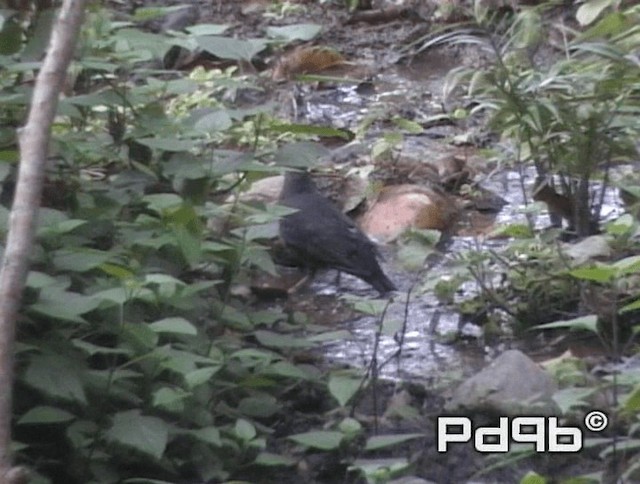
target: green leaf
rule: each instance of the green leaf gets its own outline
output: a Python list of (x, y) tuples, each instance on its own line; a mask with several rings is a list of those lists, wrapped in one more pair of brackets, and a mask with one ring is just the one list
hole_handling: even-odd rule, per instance
[(554, 401), (558, 406), (563, 415), (565, 414), (573, 408), (580, 408), (586, 406), (588, 403), (589, 399), (597, 390), (593, 388), (589, 388), (567, 387), (569, 388), (564, 388), (555, 392), (552, 397)]
[(193, 26), (187, 27), (185, 30), (191, 34), (196, 36), (213, 35), (219, 35), (225, 32), (230, 26), (226, 24), (199, 24)]
[(291, 466), (295, 465), (297, 461), (290, 457), (272, 453), (266, 452), (261, 452), (256, 458), (254, 462), (258, 465), (269, 466)]
[(165, 210), (178, 207), (183, 203), (183, 199), (179, 196), (175, 194), (171, 193), (164, 193), (160, 194), (152, 194), (146, 195), (142, 200), (147, 203), (150, 209), (161, 213)]
[(136, 139), (137, 142), (150, 148), (168, 152), (175, 152), (188, 151), (196, 147), (196, 142), (189, 140), (183, 140), (174, 138), (172, 139), (167, 137), (159, 138), (154, 138), (150, 137), (148, 138), (140, 138)]
[(188, 398), (190, 394), (180, 389), (168, 387), (162, 387), (153, 393), (152, 405), (155, 407), (165, 408), (170, 410), (178, 408), (181, 409), (181, 407), (176, 407), (176, 404), (181, 403), (184, 399)]
[(62, 249), (55, 251), (52, 255), (52, 260), (57, 269), (62, 271), (81, 272), (86, 272), (95, 268), (105, 263), (114, 257), (113, 253), (87, 248), (72, 248), (68, 249)]
[(212, 133), (229, 129), (233, 124), (231, 117), (229, 115), (228, 111), (224, 110), (218, 110), (206, 114), (198, 119), (194, 124), (194, 128), (202, 132), (208, 133)]
[(288, 437), (288, 438), (299, 444), (312, 448), (329, 451), (338, 449), (342, 441), (344, 436), (341, 432), (333, 431), (313, 431), (309, 432), (297, 434)]
[(640, 256), (631, 256), (618, 260), (611, 266), (616, 269), (618, 273), (615, 275), (620, 276), (640, 272)]
[(59, 408), (48, 406), (38, 406), (31, 409), (21, 416), (17, 423), (22, 424), (48, 424), (68, 422), (75, 419), (76, 416), (66, 411)]
[(269, 42), (264, 39), (253, 39), (243, 40), (226, 37), (216, 36), (204, 36), (197, 38), (198, 45), (204, 50), (221, 59), (242, 60), (250, 62), (255, 55), (265, 49)]
[(424, 438), (424, 434), (413, 433), (411, 434), (405, 434), (383, 435), (375, 436), (368, 438), (366, 443), (365, 450), (370, 451), (392, 446), (411, 440), (419, 438)]
[(141, 323), (124, 323), (122, 329), (122, 333), (124, 340), (132, 344), (135, 349), (141, 351), (154, 349), (158, 342), (158, 335), (147, 324)]
[(122, 354), (126, 355), (132, 353), (128, 349), (120, 347), (109, 347), (96, 345), (89, 342), (78, 339), (73, 339), (72, 344), (86, 353), (91, 356), (102, 354), (111, 354), (113, 355)]
[(617, 272), (613, 267), (601, 265), (592, 267), (575, 269), (569, 272), (571, 275), (579, 279), (603, 283), (608, 283), (616, 276)]
[(248, 442), (254, 439), (257, 435), (256, 429), (253, 424), (246, 420), (241, 418), (237, 420), (235, 426), (234, 431), (235, 435), (243, 441)]
[(640, 298), (639, 298), (634, 301), (624, 306), (620, 309), (620, 313), (624, 313), (630, 311), (638, 309), (640, 309)]
[(340, 406), (345, 406), (357, 392), (361, 388), (362, 382), (362, 378), (349, 371), (332, 373), (329, 379), (328, 386), (329, 391), (333, 397), (337, 400)]
[(420, 124), (414, 121), (411, 121), (404, 118), (398, 117), (394, 117), (392, 120), (398, 127), (409, 133), (414, 134), (419, 134), (423, 133), (424, 129)]
[(280, 38), (284, 39), (288, 42), (292, 42), (297, 40), (308, 41), (316, 37), (322, 29), (322, 25), (319, 24), (304, 23), (300, 24), (295, 24), (279, 27), (273, 26), (267, 27), (266, 32), (267, 36), (273, 38)]
[(274, 375), (280, 377), (307, 380), (311, 378), (311, 374), (299, 367), (295, 365), (285, 361), (280, 361), (270, 365), (264, 370), (264, 374)]
[(156, 321), (148, 326), (154, 331), (158, 333), (171, 333), (195, 336), (198, 334), (196, 327), (185, 318), (177, 317), (172, 317)]
[(254, 333), (256, 338), (262, 345), (277, 348), (307, 348), (314, 345), (304, 337), (297, 337), (285, 334), (282, 334), (266, 330), (259, 330)]
[(535, 326), (535, 329), (545, 329), (560, 328), (577, 329), (590, 331), (596, 334), (598, 333), (597, 324), (597, 315), (588, 315), (568, 320), (565, 320), (548, 323)]
[(53, 318), (82, 324), (87, 322), (80, 316), (97, 308), (101, 304), (101, 299), (93, 296), (86, 296), (76, 293), (62, 290), (56, 286), (47, 286), (42, 289), (39, 297), (36, 303), (30, 306), (29, 310), (42, 315)]
[(34, 355), (21, 379), (26, 384), (42, 392), (46, 395), (53, 398), (59, 398), (68, 401), (76, 401), (86, 405), (86, 398), (80, 375), (81, 366), (75, 361), (70, 360), (60, 355), (48, 354)]
[(149, 455), (158, 460), (162, 458), (168, 441), (168, 426), (161, 419), (154, 417), (142, 416), (140, 410), (131, 410), (118, 413), (114, 416), (112, 426), (106, 433), (106, 438), (111, 441)]
[(622, 403), (624, 410), (628, 412), (633, 415), (636, 415), (640, 410), (640, 385), (636, 385), (631, 392), (627, 395)]
[(576, 13), (576, 18), (581, 26), (589, 25), (608, 7), (615, 3), (615, 0), (588, 0), (579, 7)]
[(198, 369), (188, 373), (184, 375), (185, 383), (190, 390), (198, 386), (207, 382), (222, 368), (222, 363), (218, 366), (208, 367)]

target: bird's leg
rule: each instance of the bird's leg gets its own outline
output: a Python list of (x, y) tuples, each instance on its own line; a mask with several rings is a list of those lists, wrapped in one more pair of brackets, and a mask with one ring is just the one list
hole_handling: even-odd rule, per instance
[(340, 289), (341, 271), (339, 270), (338, 269), (337, 274), (335, 280), (335, 284), (338, 290)]
[(287, 290), (287, 294), (292, 294), (296, 292), (303, 286), (315, 277), (315, 272), (316, 272), (315, 268), (306, 267), (306, 274), (298, 281), (291, 287)]

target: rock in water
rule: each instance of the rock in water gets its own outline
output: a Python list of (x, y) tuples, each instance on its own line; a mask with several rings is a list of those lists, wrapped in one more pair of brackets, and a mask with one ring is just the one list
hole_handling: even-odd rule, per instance
[(382, 271), (377, 259), (378, 253), (375, 244), (345, 215), (320, 193), (309, 175), (304, 172), (287, 172), (280, 198), (280, 204), (299, 210), (282, 218), (280, 222), (280, 234), (286, 246), (295, 251), (309, 268), (329, 267), (351, 274), (367, 282), (382, 294), (396, 290), (395, 286)]

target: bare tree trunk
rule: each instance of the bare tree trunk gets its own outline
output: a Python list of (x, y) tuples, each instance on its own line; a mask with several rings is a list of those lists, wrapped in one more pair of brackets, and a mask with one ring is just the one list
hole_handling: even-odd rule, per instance
[(62, 88), (68, 66), (71, 60), (82, 21), (86, 0), (64, 0), (52, 32), (46, 56), (36, 81), (27, 123), (19, 135), (21, 156), (14, 200), (9, 221), (9, 231), (0, 273), (0, 483), (12, 484), (23, 480), (23, 470), (13, 467), (10, 451), (11, 437), (13, 369), (13, 359), (15, 332), (15, 323), (27, 274), (35, 229), (35, 224), (40, 202), (51, 127), (57, 108), (59, 94)]

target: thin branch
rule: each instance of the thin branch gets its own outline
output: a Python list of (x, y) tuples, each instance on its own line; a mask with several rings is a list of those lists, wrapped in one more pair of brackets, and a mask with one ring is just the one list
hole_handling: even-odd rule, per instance
[(19, 134), (21, 157), (14, 200), (9, 221), (9, 230), (0, 273), (0, 389), (0, 482), (12, 484), (18, 481), (10, 453), (11, 437), (13, 368), (13, 358), (15, 334), (15, 324), (28, 271), (29, 258), (31, 254), (44, 177), (51, 126), (56, 113), (58, 98), (63, 86), (67, 69), (72, 57), (81, 25), (86, 0), (64, 0), (52, 32), (49, 46), (35, 85), (27, 124)]

